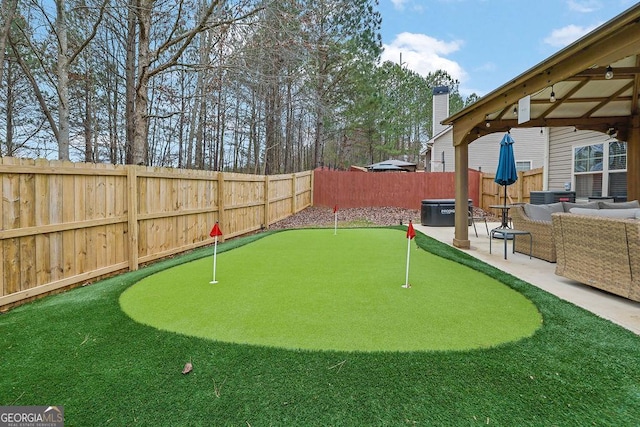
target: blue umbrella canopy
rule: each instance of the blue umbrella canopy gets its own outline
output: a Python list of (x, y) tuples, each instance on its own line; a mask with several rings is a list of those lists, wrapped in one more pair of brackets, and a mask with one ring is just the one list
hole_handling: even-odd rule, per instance
[(516, 182), (518, 178), (515, 161), (513, 150), (513, 143), (515, 142), (509, 133), (506, 133), (502, 139), (500, 145), (499, 159), (498, 166), (494, 180), (497, 184), (507, 186)]

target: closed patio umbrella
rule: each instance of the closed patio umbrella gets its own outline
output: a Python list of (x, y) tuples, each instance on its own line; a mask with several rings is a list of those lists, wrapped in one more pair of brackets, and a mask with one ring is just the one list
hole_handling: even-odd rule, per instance
[[(513, 145), (514, 141), (510, 134), (506, 133), (501, 140), (498, 165), (494, 181), (500, 185), (504, 186), (504, 206), (507, 206), (507, 186), (512, 184), (517, 181), (518, 178), (513, 150)], [(507, 208), (502, 208), (502, 215), (501, 228), (508, 228), (508, 221)]]
[(509, 133), (506, 133), (502, 139), (500, 144), (499, 161), (494, 181), (498, 184), (504, 186), (505, 199), (504, 204), (507, 205), (507, 186), (516, 182), (518, 178), (515, 161), (513, 150), (513, 143), (515, 142)]

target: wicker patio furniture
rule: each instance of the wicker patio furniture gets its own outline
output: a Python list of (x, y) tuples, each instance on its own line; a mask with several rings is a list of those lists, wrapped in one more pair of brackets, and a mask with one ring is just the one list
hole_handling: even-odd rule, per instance
[[(514, 229), (530, 232), (533, 239), (533, 247), (531, 251), (531, 256), (551, 262), (556, 262), (556, 251), (551, 221), (532, 220), (526, 214), (522, 205), (516, 205), (511, 208), (510, 212)], [(515, 243), (515, 251), (524, 254), (529, 254), (530, 250), (528, 239), (517, 239)]]
[(640, 301), (640, 219), (621, 219), (569, 213), (553, 213), (552, 219), (557, 255), (556, 275), (557, 274), (635, 301)]

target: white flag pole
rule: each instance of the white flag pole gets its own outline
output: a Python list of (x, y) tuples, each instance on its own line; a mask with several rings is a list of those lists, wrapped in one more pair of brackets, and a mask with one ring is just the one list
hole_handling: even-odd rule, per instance
[(334, 235), (337, 235), (337, 211), (334, 210)]
[(209, 283), (214, 284), (218, 283), (216, 280), (216, 267), (217, 249), (217, 245), (218, 237), (216, 234), (215, 238), (214, 245), (213, 268), (213, 280)]
[(401, 287), (406, 288), (410, 288), (409, 281), (408, 283), (409, 271), (410, 249), (411, 239), (412, 238), (407, 238), (408, 243), (407, 252), (407, 256), (406, 269), (405, 284)]

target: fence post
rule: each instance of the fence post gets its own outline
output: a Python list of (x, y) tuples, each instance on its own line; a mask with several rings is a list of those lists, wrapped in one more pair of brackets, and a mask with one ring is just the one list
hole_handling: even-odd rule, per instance
[(522, 171), (518, 171), (518, 177), (517, 198), (517, 202), (519, 203), (523, 202), (524, 184), (524, 172)]
[(479, 181), (478, 190), (478, 207), (482, 209), (484, 209), (483, 191), (484, 181), (484, 174), (485, 173), (481, 172), (479, 174), (479, 178), (478, 183)]
[(138, 196), (137, 169), (137, 165), (127, 165), (127, 169), (128, 201), (127, 199), (128, 219), (128, 224), (129, 260), (129, 270), (134, 271), (138, 269), (138, 214), (137, 210)]
[(309, 185), (311, 185), (311, 191), (310, 189), (311, 194), (309, 194), (309, 197), (310, 205), (313, 206), (313, 199), (314, 195), (313, 191), (313, 187), (315, 184), (316, 175), (316, 171), (312, 170), (310, 175), (309, 178)]
[(265, 174), (264, 179), (264, 228), (268, 228), (269, 224), (270, 215), (269, 214), (269, 176)]
[(297, 209), (297, 199), (296, 201), (297, 195), (297, 184), (296, 175), (294, 172), (291, 176), (292, 184), (292, 196), (291, 209), (291, 213), (292, 215), (296, 213)]
[[(223, 221), (225, 216), (224, 209), (225, 208), (224, 203), (225, 181), (224, 176), (224, 172), (218, 171), (217, 174), (217, 195), (218, 221), (223, 229), (224, 230), (229, 228), (227, 224)], [(224, 236), (222, 236), (223, 242), (224, 240)]]

